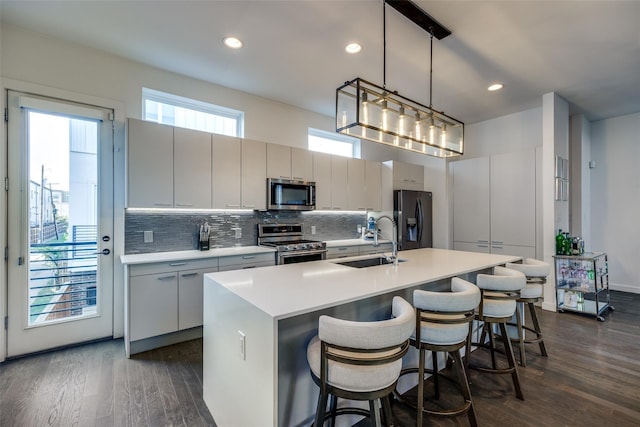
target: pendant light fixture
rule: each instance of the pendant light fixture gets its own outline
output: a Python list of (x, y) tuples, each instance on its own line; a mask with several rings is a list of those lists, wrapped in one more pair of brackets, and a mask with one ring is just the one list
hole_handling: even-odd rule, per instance
[[(347, 82), (336, 90), (336, 129), (339, 133), (399, 148), (437, 157), (450, 157), (463, 154), (464, 123), (434, 109), (432, 105), (432, 79), (433, 37), (441, 39), (452, 33), (441, 25), (412, 2), (407, 0), (383, 0), (383, 87), (378, 86), (359, 77)], [(430, 54), (429, 105), (423, 105), (386, 88), (386, 4), (391, 6), (429, 33), (431, 46)]]

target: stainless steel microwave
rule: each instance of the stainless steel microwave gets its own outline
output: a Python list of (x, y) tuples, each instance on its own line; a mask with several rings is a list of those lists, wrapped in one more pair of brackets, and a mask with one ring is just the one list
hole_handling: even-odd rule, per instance
[(267, 178), (267, 195), (268, 203), (267, 208), (271, 210), (315, 210), (315, 182), (285, 179)]

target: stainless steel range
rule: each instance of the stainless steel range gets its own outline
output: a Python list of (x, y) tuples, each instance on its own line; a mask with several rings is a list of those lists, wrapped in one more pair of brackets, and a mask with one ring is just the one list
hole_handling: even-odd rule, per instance
[(258, 224), (258, 245), (267, 246), (276, 248), (276, 262), (278, 265), (326, 259), (326, 243), (321, 241), (307, 240), (303, 239), (303, 224)]

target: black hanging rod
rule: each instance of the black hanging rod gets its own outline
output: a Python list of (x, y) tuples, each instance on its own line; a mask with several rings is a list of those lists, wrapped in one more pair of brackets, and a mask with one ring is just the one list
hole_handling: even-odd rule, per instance
[(408, 0), (384, 0), (386, 4), (391, 6), (407, 18), (426, 31), (431, 34), (439, 40), (443, 39), (451, 34), (451, 31), (449, 30), (412, 2)]

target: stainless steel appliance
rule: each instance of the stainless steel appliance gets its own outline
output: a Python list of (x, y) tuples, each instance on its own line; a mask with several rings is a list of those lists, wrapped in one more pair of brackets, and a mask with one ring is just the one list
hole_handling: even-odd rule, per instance
[(430, 248), (433, 244), (432, 217), (432, 192), (405, 190), (394, 190), (394, 219), (397, 225), (397, 236), (398, 250), (405, 250), (421, 248)]
[(307, 240), (303, 239), (303, 224), (258, 224), (258, 245), (267, 246), (276, 248), (276, 264), (278, 265), (326, 259), (326, 243), (321, 241)]
[(267, 193), (268, 199), (267, 208), (271, 210), (315, 210), (315, 182), (285, 179), (267, 178)]

